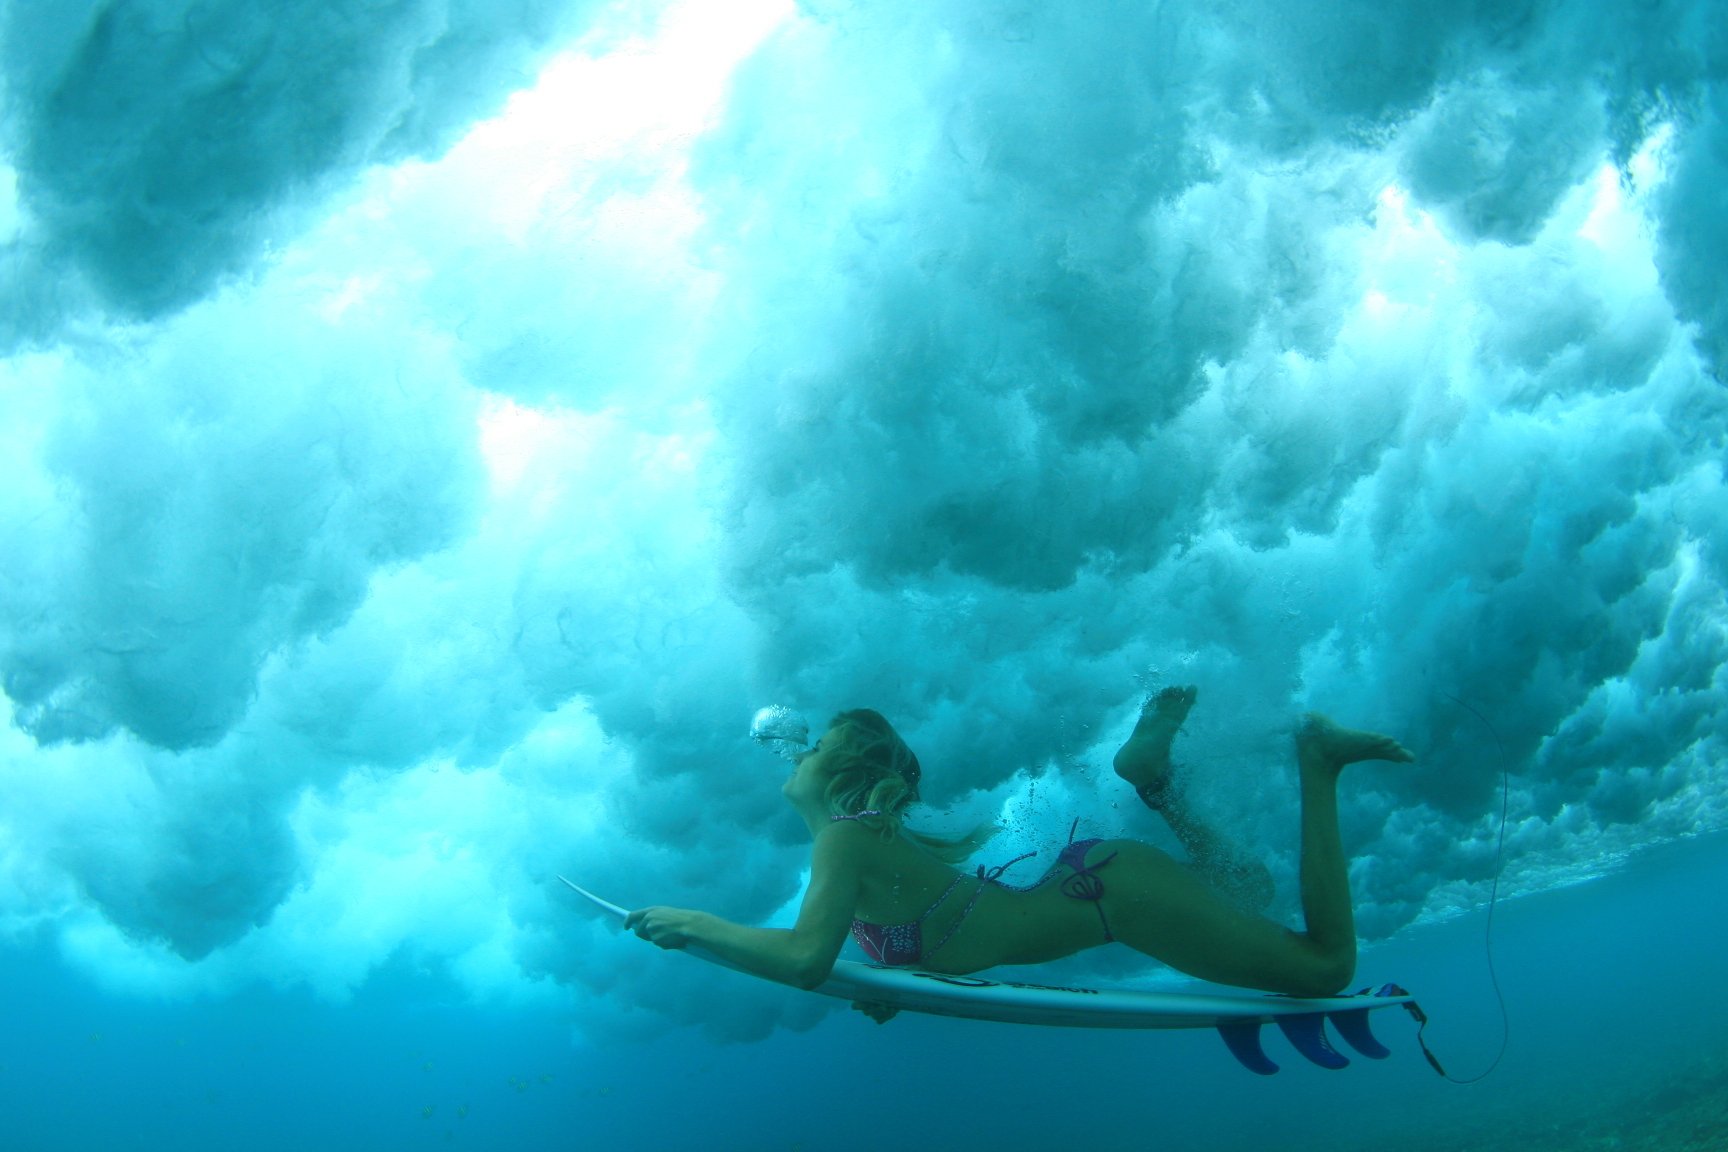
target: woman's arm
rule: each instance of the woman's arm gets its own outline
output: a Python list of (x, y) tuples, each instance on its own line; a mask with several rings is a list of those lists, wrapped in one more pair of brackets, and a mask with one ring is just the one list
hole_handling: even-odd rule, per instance
[(805, 989), (813, 989), (828, 978), (849, 930), (859, 896), (861, 871), (859, 853), (866, 848), (857, 832), (866, 831), (842, 824), (818, 836), (813, 850), (811, 879), (793, 929), (768, 929), (743, 926), (705, 912), (669, 907), (649, 907), (630, 912), (624, 924), (639, 936), (663, 948), (676, 949), (693, 944), (750, 973)]

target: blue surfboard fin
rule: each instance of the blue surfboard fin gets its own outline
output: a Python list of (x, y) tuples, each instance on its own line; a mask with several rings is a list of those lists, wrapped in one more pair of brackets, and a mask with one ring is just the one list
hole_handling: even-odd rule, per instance
[(1265, 1053), (1260, 1041), (1261, 1026), (1258, 1022), (1236, 1021), (1220, 1023), (1216, 1026), (1219, 1033), (1232, 1054), (1244, 1067), (1259, 1075), (1273, 1075), (1280, 1069)]
[(1335, 1070), (1348, 1066), (1349, 1060), (1334, 1049), (1324, 1032), (1324, 1014), (1312, 1013), (1278, 1018), (1276, 1022), (1287, 1038), (1300, 1054), (1316, 1065)]
[(1363, 1008), (1331, 1013), (1328, 1018), (1347, 1045), (1359, 1054), (1372, 1059), (1384, 1059), (1391, 1055), (1391, 1051), (1372, 1034), (1368, 1018), (1368, 1009)]

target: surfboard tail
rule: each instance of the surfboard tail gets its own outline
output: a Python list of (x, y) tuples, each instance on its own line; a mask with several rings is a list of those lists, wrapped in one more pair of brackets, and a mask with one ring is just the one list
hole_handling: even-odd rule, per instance
[[(1337, 1071), (1348, 1066), (1351, 1061), (1332, 1044), (1324, 1026), (1329, 1021), (1340, 1038), (1357, 1054), (1372, 1059), (1385, 1059), (1392, 1052), (1373, 1035), (1368, 1019), (1370, 1006), (1281, 1016), (1275, 1021), (1279, 1029), (1299, 1054), (1317, 1066)], [(1259, 1075), (1274, 1075), (1280, 1068), (1266, 1053), (1261, 1041), (1262, 1021), (1231, 1021), (1218, 1024), (1217, 1029), (1232, 1055), (1247, 1069)], [(1400, 988), (1389, 984), (1372, 993), (1365, 989), (1356, 995), (1360, 998), (1408, 995)]]
[(1328, 1018), (1347, 1045), (1359, 1054), (1372, 1059), (1386, 1059), (1392, 1052), (1374, 1036), (1369, 1026), (1368, 1011), (1366, 1008), (1329, 1014)]

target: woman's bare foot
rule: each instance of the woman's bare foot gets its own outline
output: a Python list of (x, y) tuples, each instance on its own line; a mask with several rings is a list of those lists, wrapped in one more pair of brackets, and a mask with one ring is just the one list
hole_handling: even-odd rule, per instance
[(1316, 771), (1325, 773), (1334, 779), (1346, 765), (1360, 761), (1375, 760), (1398, 762), (1413, 762), (1414, 756), (1392, 737), (1372, 732), (1343, 728), (1320, 713), (1309, 713), (1298, 728), (1295, 736), (1299, 763), (1304, 772)]
[(1116, 774), (1135, 788), (1141, 799), (1151, 807), (1161, 809), (1168, 801), (1172, 788), (1171, 748), (1175, 737), (1196, 699), (1197, 691), (1194, 686), (1166, 687), (1143, 704), (1140, 717), (1130, 737), (1116, 754), (1113, 763)]

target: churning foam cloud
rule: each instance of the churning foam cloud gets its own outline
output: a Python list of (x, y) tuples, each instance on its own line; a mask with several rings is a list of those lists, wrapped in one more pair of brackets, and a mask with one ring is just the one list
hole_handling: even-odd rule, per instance
[(797, 894), (800, 832), (742, 727), (758, 704), (880, 707), (919, 747), (940, 820), (1001, 811), (1031, 845), (1078, 816), (1099, 834), (1152, 834), (1106, 766), (1149, 687), (1195, 681), (1202, 699), (1179, 748), (1198, 801), (1292, 877), (1295, 827), (1287, 726), (1306, 707), (1395, 731), (1421, 755), (1416, 770), (1360, 772), (1345, 803), (1365, 933), (1378, 936), (1481, 900), (1492, 869), (1500, 769), (1511, 770), (1510, 876), (1525, 891), (1598, 869), (1629, 848), (1726, 824), (1721, 675), (1728, 635), (1724, 420), (1724, 3), (1665, 3), (1629, 11), (1243, 3), (1026, 6), (764, 1), (747, 5), (407, 4), (336, 21), (320, 5), (79, 5), (0, 13), (8, 115), (0, 139), (0, 469), (0, 922), (13, 937), (46, 933), (95, 980), (143, 993), (212, 994), (258, 982), (344, 997), (392, 962), (441, 969), (482, 998), (574, 1000), (588, 1029), (644, 1027), (627, 1002), (734, 1037), (814, 1020), (821, 1007), (690, 965), (656, 964), (563, 900), (549, 876), (574, 873), (626, 903), (682, 902), (761, 919)]

